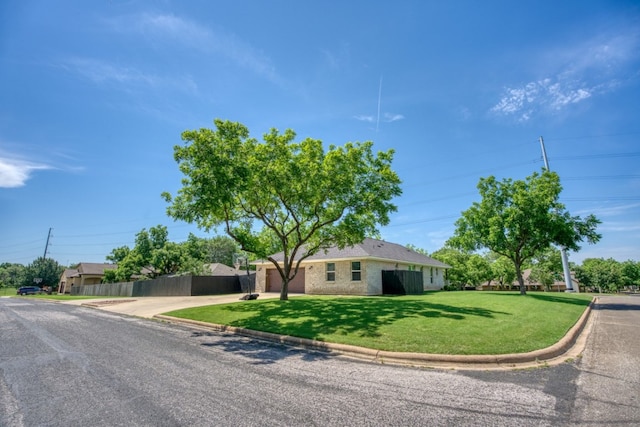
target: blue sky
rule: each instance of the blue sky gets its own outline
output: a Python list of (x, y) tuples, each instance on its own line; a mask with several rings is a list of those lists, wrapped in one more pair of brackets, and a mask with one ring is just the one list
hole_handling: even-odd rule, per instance
[(49, 228), (53, 228), (48, 255), (62, 264), (103, 261), (114, 247), (133, 244), (136, 232), (160, 224), (168, 226), (170, 240), (183, 241), (190, 232), (208, 237), (194, 226), (167, 218), (162, 191), (177, 192), (181, 177), (172, 154), (183, 130), (210, 127), (214, 118), (240, 121), (258, 138), (272, 128), (295, 130), (299, 138), (314, 137), (328, 144), (372, 140), (377, 150), (395, 149), (394, 167), (403, 181), (403, 191), (389, 225), (380, 229), (383, 239), (435, 251), (453, 234), (455, 219), (477, 199), (476, 183), (483, 176), (521, 179), (543, 168), (539, 137), (543, 135), (551, 168), (560, 174), (564, 188), (561, 198), (573, 215), (596, 214), (601, 220), (602, 241), (569, 255), (574, 263), (590, 257), (640, 260), (640, 7), (636, 1), (394, 1), (91, 1), (3, 1), (0, 5), (0, 261), (27, 264), (43, 254)]

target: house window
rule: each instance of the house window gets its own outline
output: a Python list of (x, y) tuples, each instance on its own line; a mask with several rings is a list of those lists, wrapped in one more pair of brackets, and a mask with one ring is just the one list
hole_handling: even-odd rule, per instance
[(329, 281), (335, 281), (335, 263), (326, 263), (326, 280)]
[(433, 284), (433, 267), (431, 267), (430, 270), (430, 283)]
[(361, 279), (361, 263), (358, 261), (355, 261), (351, 262), (351, 271), (352, 281), (360, 281)]

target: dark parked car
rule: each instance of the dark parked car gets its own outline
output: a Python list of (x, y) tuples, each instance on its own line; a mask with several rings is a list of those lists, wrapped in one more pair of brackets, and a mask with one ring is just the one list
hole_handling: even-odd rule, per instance
[(40, 294), (42, 291), (40, 287), (34, 286), (24, 286), (26, 287), (21, 287), (17, 290), (17, 294), (20, 295), (31, 295)]

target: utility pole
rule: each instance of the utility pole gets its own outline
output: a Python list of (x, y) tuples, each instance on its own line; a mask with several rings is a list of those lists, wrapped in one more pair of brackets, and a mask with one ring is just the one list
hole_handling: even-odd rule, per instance
[[(576, 292), (573, 288), (570, 271), (567, 253), (566, 248), (562, 246), (560, 249), (561, 253), (561, 257), (563, 266), (564, 277), (566, 286), (566, 292)], [(550, 171), (545, 147), (542, 135), (539, 139), (540, 142), (546, 171)]]
[(44, 252), (43, 259), (46, 259), (46, 257), (48, 250), (51, 234), (52, 228), (49, 228), (48, 234), (47, 238)]

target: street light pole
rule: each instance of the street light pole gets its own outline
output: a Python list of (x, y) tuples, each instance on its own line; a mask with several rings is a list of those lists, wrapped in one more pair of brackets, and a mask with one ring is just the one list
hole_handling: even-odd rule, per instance
[[(562, 245), (560, 249), (561, 253), (561, 257), (563, 266), (563, 270), (566, 287), (566, 292), (576, 292), (573, 288), (570, 271), (567, 252), (566, 248)], [(550, 170), (543, 138), (544, 137), (540, 136), (539, 141), (540, 141), (545, 168), (548, 172)]]

